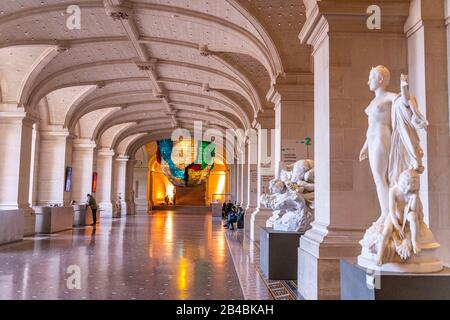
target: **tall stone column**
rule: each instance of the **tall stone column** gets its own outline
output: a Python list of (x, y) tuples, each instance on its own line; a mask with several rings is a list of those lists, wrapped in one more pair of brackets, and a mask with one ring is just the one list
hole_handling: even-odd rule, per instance
[(261, 195), (264, 193), (268, 193), (269, 182), (275, 177), (274, 166), (275, 142), (275, 130), (274, 132), (275, 123), (274, 112), (270, 113), (266, 111), (266, 112), (258, 117), (258, 123), (256, 127), (258, 132), (257, 169), (257, 207), (254, 212), (246, 216), (245, 227), (250, 239), (255, 242), (259, 242), (260, 228), (265, 226), (267, 220), (272, 214), (272, 210), (266, 208), (261, 205)]
[(148, 188), (147, 193), (148, 207), (149, 211), (152, 211), (153, 209), (154, 204), (153, 201), (153, 171), (150, 167), (149, 169), (148, 175)]
[(247, 174), (247, 190), (246, 188), (247, 196), (247, 205), (245, 209), (246, 210), (245, 214), (250, 215), (256, 210), (257, 206), (258, 197), (257, 188), (257, 175), (258, 153), (258, 141), (256, 131), (253, 129), (251, 134), (249, 134), (249, 138), (247, 144), (247, 162), (246, 166)]
[(114, 204), (112, 200), (112, 170), (114, 151), (107, 148), (102, 148), (97, 151), (97, 162), (98, 182), (96, 196), (97, 194), (97, 201), (99, 205), (102, 215), (112, 217), (113, 213), (113, 208)]
[(126, 184), (127, 164), (129, 157), (124, 155), (120, 155), (116, 157), (113, 163), (113, 199), (117, 200), (120, 194), (121, 199), (120, 203), (121, 213), (122, 216), (128, 214), (129, 208), (129, 204), (127, 207), (126, 198)]
[[(21, 111), (6, 112), (0, 112), (0, 210), (10, 210), (19, 209), (16, 213), (24, 216), (24, 235), (30, 235), (34, 233), (34, 225), (35, 217), (29, 203), (30, 182), (32, 141), (34, 119)], [(9, 106), (0, 105), (0, 110), (5, 109)]]
[(0, 115), (0, 167), (2, 171), (0, 177), (0, 209), (6, 209), (29, 208), (30, 206), (28, 199), (30, 178), (32, 139), (34, 120), (22, 112), (5, 112)]
[(70, 202), (70, 191), (65, 192), (66, 167), (70, 165), (72, 156), (71, 137), (67, 129), (60, 128), (60, 130), (50, 131), (42, 130), (38, 133), (40, 137), (39, 142), (37, 182), (37, 205), (59, 204), (68, 205)]
[(242, 200), (242, 166), (241, 161), (239, 157), (241, 156), (237, 155), (237, 159), (235, 160), (236, 176), (236, 194), (235, 201), (236, 203), (240, 203)]
[(233, 201), (236, 197), (236, 167), (234, 163), (229, 163), (231, 164), (227, 164), (227, 165), (229, 169), (229, 178), (228, 176), (230, 183), (230, 193)]
[(405, 30), (408, 41), (408, 70), (411, 93), (415, 95), (422, 112), (426, 117), (430, 124), (427, 131), (420, 130), (422, 146), (425, 152), (424, 164), (426, 169), (421, 178), (421, 198), (424, 205), (424, 216), (434, 234), (441, 245), (440, 252), (445, 264), (450, 265), (450, 183), (450, 168), (449, 99), (449, 74), (448, 69), (449, 63), (448, 46), (450, 42), (450, 14), (449, 1), (435, 1), (411, 0), (410, 15), (405, 25)]
[[(38, 201), (38, 176), (39, 168), (40, 140), (39, 123), (37, 123), (33, 126), (32, 143), (31, 157), (30, 176), (29, 199), (30, 206), (36, 205)], [(70, 148), (71, 151), (71, 145)]]
[(294, 76), (287, 75), (285, 79), (278, 79), (277, 84), (273, 85), (266, 98), (274, 104), (276, 137), (275, 135), (275, 173), (277, 177), (281, 169), (283, 169), (301, 159), (308, 159), (313, 157), (312, 147), (308, 146), (307, 137), (312, 140), (314, 131), (313, 84), (313, 78), (312, 74), (301, 74)]
[[(314, 73), (314, 118), (315, 138), (314, 142), (315, 164), (315, 219), (310, 230), (300, 238), (298, 273), (298, 285), (300, 294), (307, 299), (338, 299), (340, 295), (340, 282), (339, 263), (341, 258), (356, 257), (362, 250), (358, 243), (367, 228), (376, 220), (380, 213), (373, 181), (368, 163), (359, 163), (358, 156), (365, 139), (367, 127), (367, 117), (364, 112), (373, 97), (367, 86), (369, 72), (372, 67), (382, 64), (390, 67), (392, 74), (392, 90), (399, 91), (400, 73), (406, 71), (406, 41), (403, 31), (404, 23), (408, 14), (409, 1), (368, 1), (354, 2), (350, 5), (344, 1), (331, 0), (313, 1), (304, 1), (307, 9), (307, 20), (300, 34), (300, 40), (313, 46)], [(367, 10), (369, 5), (379, 5), (381, 9), (382, 25), (381, 30), (368, 30), (367, 25)]]
[(241, 174), (242, 179), (241, 180), (241, 200), (240, 204), (244, 209), (247, 205), (248, 201), (248, 193), (247, 189), (248, 183), (248, 160), (247, 145), (248, 144), (244, 143), (242, 149), (241, 160), (242, 158), (242, 163), (240, 168), (242, 173)]
[(73, 172), (72, 175), (73, 180), (72, 183), (72, 199), (79, 203), (85, 203), (87, 199), (87, 194), (92, 194), (92, 185), (94, 166), (94, 150), (96, 146), (93, 141), (85, 139), (75, 139), (73, 144), (72, 163)]
[(137, 190), (135, 190), (134, 183), (135, 166), (137, 162), (137, 160), (133, 159), (129, 159), (126, 165), (126, 180), (125, 201), (128, 209), (127, 212), (128, 215), (132, 215), (136, 214), (136, 206), (135, 199), (138, 195), (136, 193)]

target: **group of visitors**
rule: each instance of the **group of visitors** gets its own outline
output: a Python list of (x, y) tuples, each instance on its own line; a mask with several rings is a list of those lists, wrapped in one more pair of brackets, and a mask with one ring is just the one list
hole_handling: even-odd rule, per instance
[(234, 223), (237, 223), (237, 228), (243, 228), (244, 226), (244, 218), (245, 210), (239, 205), (235, 202), (234, 205), (230, 199), (228, 202), (224, 202), (222, 206), (222, 219), (226, 219), (226, 223), (224, 225), (225, 228), (229, 228), (230, 230), (234, 230)]

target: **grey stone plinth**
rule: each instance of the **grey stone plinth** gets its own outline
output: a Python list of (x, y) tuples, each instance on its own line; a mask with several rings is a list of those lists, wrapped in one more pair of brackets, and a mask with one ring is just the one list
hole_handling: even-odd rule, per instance
[(275, 231), (271, 228), (262, 227), (260, 230), (260, 263), (261, 269), (268, 280), (293, 280), (297, 279), (297, 250), (300, 236), (304, 233), (296, 232)]
[(74, 210), (72, 206), (66, 207), (34, 207), (35, 212), (36, 216), (36, 233), (53, 233), (71, 229), (73, 224), (74, 218)]
[(15, 210), (0, 210), (0, 244), (8, 243), (18, 241), (23, 239), (24, 233), (24, 212), (20, 209)]
[[(83, 204), (84, 205), (73, 205), (74, 211), (74, 217), (73, 226), (82, 226), (89, 225), (93, 223), (92, 212), (90, 207)], [(97, 217), (98, 215), (98, 209), (97, 211)]]
[(212, 216), (215, 217), (222, 217), (222, 204), (219, 203), (215, 204), (215, 203), (211, 205)]
[(355, 260), (340, 260), (340, 277), (341, 299), (346, 300), (425, 300), (450, 299), (450, 269), (445, 269), (440, 272), (428, 274), (388, 273), (376, 273), (359, 266)]

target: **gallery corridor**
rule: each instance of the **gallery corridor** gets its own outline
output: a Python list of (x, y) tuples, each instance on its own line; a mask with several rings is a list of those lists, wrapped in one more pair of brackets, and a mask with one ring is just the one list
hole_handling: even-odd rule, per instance
[[(212, 220), (211, 215), (189, 214), (176, 214), (169, 211), (154, 213), (150, 215), (127, 216), (121, 219), (103, 219), (95, 230), (91, 225), (60, 233), (26, 238), (20, 242), (5, 245), (0, 248), (0, 299), (173, 299), (243, 299), (242, 291), (225, 238), (225, 233), (219, 220)], [(79, 267), (81, 277), (80, 288), (70, 289), (71, 277), (74, 273), (70, 266)]]

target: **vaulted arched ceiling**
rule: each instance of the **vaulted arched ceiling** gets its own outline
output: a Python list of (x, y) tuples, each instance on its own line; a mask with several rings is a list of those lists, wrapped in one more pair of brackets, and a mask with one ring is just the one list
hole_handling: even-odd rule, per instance
[[(214, 127), (223, 131), (230, 128), (250, 128), (260, 112), (272, 107), (265, 97), (272, 84), (287, 71), (296, 73), (309, 69), (309, 64), (305, 57), (309, 49), (301, 45), (297, 38), (304, 10), (301, 0), (277, 1), (239, 0), (1, 0), (0, 5), (0, 101), (3, 109), (14, 105), (38, 116), (49, 126), (65, 127), (79, 137), (92, 139), (101, 147), (119, 148), (124, 151), (137, 140), (166, 136), (174, 127), (192, 128), (194, 121), (202, 121), (206, 127)], [(66, 9), (74, 4), (80, 8), (80, 29), (68, 29), (67, 20), (72, 16)]]

